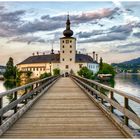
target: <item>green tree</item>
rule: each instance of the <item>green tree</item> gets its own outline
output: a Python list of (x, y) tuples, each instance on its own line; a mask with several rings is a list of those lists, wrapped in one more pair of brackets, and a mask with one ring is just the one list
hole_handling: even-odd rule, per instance
[(15, 65), (14, 67), (13, 59), (14, 58), (10, 57), (6, 65), (6, 70), (4, 74), (4, 78), (7, 79), (11, 79), (16, 80), (16, 75), (17, 69)]
[(54, 70), (53, 68), (53, 75), (60, 75), (60, 69), (59, 68), (55, 68)]
[(27, 71), (26, 75), (27, 75), (28, 78), (30, 78), (33, 72), (31, 71)]
[(44, 73), (40, 75), (40, 79), (41, 79), (51, 76), (51, 73), (45, 73), (47, 72)]
[(79, 76), (89, 79), (93, 79), (93, 75), (94, 76), (92, 71), (90, 70), (86, 67), (83, 67), (77, 72)]
[(98, 74), (112, 74), (112, 77), (114, 77), (116, 73), (113, 67), (113, 66), (110, 65), (106, 63), (103, 63), (102, 67), (103, 68), (99, 70)]
[(103, 60), (101, 56), (99, 66), (99, 70), (102, 70), (103, 68)]

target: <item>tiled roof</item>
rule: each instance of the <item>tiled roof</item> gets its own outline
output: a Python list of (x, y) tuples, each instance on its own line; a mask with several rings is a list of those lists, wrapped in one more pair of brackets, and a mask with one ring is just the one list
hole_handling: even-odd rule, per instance
[[(47, 54), (49, 55), (45, 55), (31, 56), (29, 57), (17, 65), (23, 64), (27, 64), (38, 63), (50, 63), (48, 62), (56, 63), (60, 63), (60, 54)], [(88, 55), (82, 54), (76, 54), (76, 62), (80, 62), (83, 63), (81, 62), (86, 63), (98, 63), (95, 61), (93, 61), (92, 57)]]

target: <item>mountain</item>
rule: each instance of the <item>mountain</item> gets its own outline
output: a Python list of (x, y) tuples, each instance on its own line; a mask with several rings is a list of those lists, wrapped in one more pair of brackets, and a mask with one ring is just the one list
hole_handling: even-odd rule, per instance
[(120, 63), (120, 64), (133, 65), (131, 64), (136, 65), (140, 65), (140, 57), (135, 59), (134, 59)]
[(119, 63), (112, 63), (112, 66), (116, 67), (123, 71), (124, 70), (134, 72), (135, 71), (139, 71), (140, 69), (140, 57), (135, 59), (134, 59), (127, 61), (126, 61)]

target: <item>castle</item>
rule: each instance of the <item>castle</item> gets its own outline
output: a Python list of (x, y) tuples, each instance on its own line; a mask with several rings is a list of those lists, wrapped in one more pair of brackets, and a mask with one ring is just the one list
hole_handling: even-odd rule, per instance
[(68, 14), (66, 24), (66, 28), (63, 32), (64, 37), (60, 38), (60, 51), (56, 54), (53, 49), (52, 49), (50, 54), (38, 55), (34, 55), (29, 57), (17, 65), (19, 70), (24, 71), (31, 71), (33, 72), (32, 77), (34, 78), (38, 77), (45, 72), (50, 73), (48, 72), (53, 73), (53, 69), (57, 68), (60, 69), (60, 73), (65, 75), (66, 74), (73, 72), (73, 73), (77, 74), (77, 70), (78, 72), (84, 65), (94, 73), (98, 72), (99, 68), (99, 65), (97, 61), (98, 57), (98, 55), (93, 52), (93, 57), (90, 56), (86, 54), (80, 54), (82, 53), (77, 54), (76, 47), (76, 38), (72, 37), (73, 33), (73, 32), (70, 28), (70, 21), (69, 16)]

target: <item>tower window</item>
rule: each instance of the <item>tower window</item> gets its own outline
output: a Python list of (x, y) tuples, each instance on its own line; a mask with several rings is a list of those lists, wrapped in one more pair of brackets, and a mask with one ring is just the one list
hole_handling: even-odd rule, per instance
[(69, 67), (69, 65), (66, 65), (65, 68), (68, 69)]
[(70, 43), (69, 42), (69, 40), (66, 40), (66, 44)]
[(72, 50), (70, 50), (70, 53), (72, 53)]
[(72, 43), (72, 40), (70, 40), (70, 43)]
[(72, 58), (70, 58), (70, 61), (72, 61)]
[(63, 53), (65, 52), (63, 51), (62, 51)]
[(64, 39), (63, 42), (64, 44)]
[(61, 60), (64, 61), (64, 58)]
[(70, 45), (70, 48), (72, 48), (72, 45)]
[(64, 48), (64, 44), (62, 47)]

